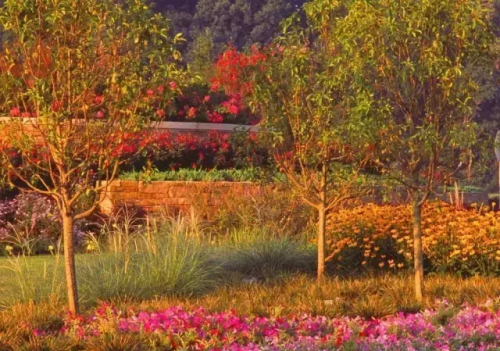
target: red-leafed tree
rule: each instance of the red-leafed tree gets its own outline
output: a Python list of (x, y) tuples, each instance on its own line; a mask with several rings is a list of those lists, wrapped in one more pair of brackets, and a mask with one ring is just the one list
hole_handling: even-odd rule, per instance
[[(60, 0), (48, 1), (28, 0), (24, 1), (5, 1), (0, 11), (0, 30), (4, 32), (0, 58), (0, 111), (12, 118), (4, 118), (0, 124), (0, 163), (10, 183), (20, 187), (23, 191), (41, 193), (54, 199), (59, 209), (63, 225), (63, 237), (69, 308), (72, 313), (78, 312), (78, 300), (74, 253), (73, 221), (91, 214), (99, 203), (99, 191), (104, 190), (103, 182), (115, 179), (128, 140), (149, 124), (159, 108), (171, 101), (177, 89), (176, 78), (183, 73), (177, 69), (178, 54), (174, 46), (176, 39), (168, 36), (168, 23), (159, 15), (154, 15), (143, 0), (126, 0), (118, 2), (111, 0)], [(82, 202), (85, 195), (92, 200)]]

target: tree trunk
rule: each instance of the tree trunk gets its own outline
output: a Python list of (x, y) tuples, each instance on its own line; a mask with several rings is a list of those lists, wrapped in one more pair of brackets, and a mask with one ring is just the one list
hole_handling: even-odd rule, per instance
[(318, 259), (317, 276), (317, 280), (319, 284), (323, 282), (325, 273), (325, 247), (326, 225), (326, 207), (327, 185), (327, 169), (326, 165), (323, 165), (322, 168), (321, 180), (320, 197), (321, 202), (317, 208), (319, 216), (318, 225)]
[(68, 298), (69, 310), (72, 314), (76, 315), (78, 312), (78, 297), (76, 275), (74, 246), (73, 223), (73, 217), (65, 211), (61, 211), (63, 226), (64, 252), (65, 271), (66, 277)]
[(325, 244), (326, 222), (326, 211), (325, 206), (320, 206), (318, 209), (319, 218), (318, 225), (318, 260), (317, 275), (317, 279), (318, 283), (322, 283), (324, 279), (325, 269)]
[(422, 203), (421, 205), (420, 200), (417, 196), (414, 200), (413, 209), (413, 230), (414, 252), (414, 260), (415, 282), (415, 292), (417, 301), (422, 302), (423, 300), (424, 276), (423, 258), (422, 237)]

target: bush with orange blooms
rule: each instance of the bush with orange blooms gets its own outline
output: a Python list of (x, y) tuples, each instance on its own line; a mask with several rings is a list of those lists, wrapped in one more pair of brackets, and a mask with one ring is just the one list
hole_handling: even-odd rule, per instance
[[(330, 253), (329, 258), (335, 267), (341, 269), (364, 269), (401, 270), (413, 266), (413, 243), (411, 205), (398, 206), (367, 204), (362, 206), (342, 210), (328, 217), (327, 243)], [(463, 276), (500, 274), (500, 212), (495, 212), (486, 207), (474, 207), (463, 211), (442, 202), (433, 202), (426, 205), (423, 212), (423, 229), (424, 233), (423, 244), (426, 270), (436, 272), (455, 272)]]

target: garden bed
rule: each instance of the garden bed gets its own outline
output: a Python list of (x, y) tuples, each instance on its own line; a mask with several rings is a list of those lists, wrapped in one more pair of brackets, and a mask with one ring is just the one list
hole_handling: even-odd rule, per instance
[(240, 316), (233, 312), (208, 313), (202, 308), (191, 311), (176, 307), (154, 313), (140, 312), (124, 318), (114, 307), (105, 305), (98, 309), (95, 315), (87, 319), (69, 320), (63, 329), (66, 334), (77, 335), (77, 339), (84, 343), (95, 340), (97, 335), (106, 340), (101, 334), (104, 329), (111, 335), (130, 335), (130, 341), (138, 346), (147, 344), (147, 340), (153, 340), (166, 348), (191, 350), (268, 351), (364, 350), (491, 350), (500, 348), (499, 328), (500, 324), (500, 315), (491, 303), (478, 307), (466, 305), (456, 309), (445, 301), (437, 303), (435, 307), (417, 314), (401, 314), (391, 317), (373, 320), (364, 320), (360, 318), (344, 318), (332, 319), (319, 316), (303, 315), (295, 315), (266, 317)]
[(76, 349), (95, 350), (177, 350), (265, 351), (370, 350), (376, 351), (427, 350), (431, 351), (446, 350), (474, 351), (479, 350), (497, 350), (500, 346), (499, 330), (500, 320), (497, 301), (491, 301), (479, 306), (463, 305), (458, 308), (445, 301), (438, 301), (432, 308), (415, 314), (399, 314), (378, 319), (351, 318), (347, 317), (333, 318), (297, 313), (282, 315), (277, 307), (274, 316), (240, 315), (233, 311), (209, 312), (202, 307), (191, 309), (172, 307), (159, 311), (122, 311), (109, 304), (103, 304), (90, 316), (67, 317), (63, 320), (55, 319), (49, 327), (34, 328), (24, 321), (17, 333), (6, 334), (0, 341), (0, 348), (7, 350), (22, 349), (34, 349), (33, 344), (49, 351)]

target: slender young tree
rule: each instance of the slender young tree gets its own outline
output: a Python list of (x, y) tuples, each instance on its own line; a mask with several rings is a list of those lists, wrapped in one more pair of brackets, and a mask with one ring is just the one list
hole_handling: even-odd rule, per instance
[(235, 54), (234, 49), (225, 53), (218, 62), (222, 85), (246, 95), (255, 109), (262, 117), (261, 127), (270, 144), (270, 149), (279, 168), (287, 177), (288, 184), (305, 202), (316, 210), (318, 215), (318, 232), (317, 236), (318, 254), (317, 279), (321, 283), (325, 272), (326, 249), (325, 245), (327, 213), (336, 210), (358, 196), (362, 190), (360, 173), (370, 153), (370, 142), (374, 137), (377, 125), (375, 115), (370, 112), (374, 96), (360, 84), (356, 84), (356, 79), (362, 79), (361, 60), (346, 60), (347, 56), (337, 50), (338, 44), (334, 30), (324, 30), (324, 25), (332, 19), (328, 15), (332, 7), (322, 7), (312, 4), (305, 7), (308, 15), (308, 28), (304, 29), (294, 16), (285, 25), (284, 34), (272, 45), (261, 51), (254, 50), (247, 55)]
[(60, 211), (63, 225), (63, 239), (69, 308), (72, 313), (78, 312), (78, 299), (74, 251), (73, 221), (90, 215), (98, 205), (100, 191), (106, 190), (103, 181), (112, 181), (117, 174), (122, 155), (127, 152), (132, 136), (148, 126), (157, 106), (168, 102), (175, 92), (176, 84), (168, 84), (182, 72), (177, 70), (178, 53), (174, 49), (175, 40), (168, 37), (168, 23), (159, 15), (154, 15), (143, 0), (126, 0), (118, 2), (111, 0), (6, 0), (0, 11), (0, 30), (5, 33), (0, 56), (0, 110), (11, 118), (2, 118), (0, 125), (0, 162), (10, 182), (23, 190), (43, 194), (54, 199)]
[[(473, 119), (475, 109), (478, 103), (478, 85), (470, 68), (479, 69), (489, 72), (493, 71), (492, 49), (494, 38), (489, 20), (491, 7), (490, 1), (476, 0), (404, 0), (396, 1), (374, 0), (357, 0), (345, 2), (343, 19), (335, 25), (340, 31), (338, 40), (350, 44), (343, 47), (349, 50), (354, 58), (363, 51), (362, 59), (366, 62), (366, 83), (372, 86), (379, 102), (379, 107), (388, 111), (383, 120), (385, 126), (380, 133), (380, 141), (377, 145), (374, 161), (381, 171), (404, 186), (410, 193), (413, 203), (413, 229), (415, 292), (417, 300), (422, 301), (423, 297), (424, 272), (422, 238), (422, 208), (439, 184), (455, 175), (471, 158), (470, 151), (476, 140), (477, 126)], [(327, 0), (318, 0), (314, 2), (325, 4)]]

